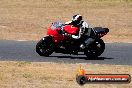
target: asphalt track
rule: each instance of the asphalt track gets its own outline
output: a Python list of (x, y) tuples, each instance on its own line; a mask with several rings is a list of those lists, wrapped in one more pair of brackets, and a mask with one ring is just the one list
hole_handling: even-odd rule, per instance
[(132, 65), (132, 43), (106, 43), (106, 48), (104, 53), (99, 57), (95, 59), (92, 59), (86, 60), (86, 56), (84, 55), (73, 55), (57, 53), (53, 53), (50, 57), (42, 57), (37, 54), (35, 50), (35, 47), (37, 42), (35, 41), (14, 41), (0, 40), (0, 61), (22, 61), (39, 62), (50, 62), (67, 63), (86, 63), (103, 64), (108, 64), (125, 65)]

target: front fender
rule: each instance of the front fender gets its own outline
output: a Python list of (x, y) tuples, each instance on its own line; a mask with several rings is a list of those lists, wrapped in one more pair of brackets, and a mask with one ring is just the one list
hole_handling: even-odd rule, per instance
[(53, 41), (52, 40), (52, 36), (46, 36), (41, 39), (42, 41), (43, 43), (43, 41), (46, 42), (52, 43)]

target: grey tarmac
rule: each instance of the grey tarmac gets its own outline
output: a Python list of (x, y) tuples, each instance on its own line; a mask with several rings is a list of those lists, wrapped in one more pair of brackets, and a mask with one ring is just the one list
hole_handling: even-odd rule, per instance
[(72, 55), (68, 54), (54, 53), (50, 56), (48, 57), (44, 57), (40, 56), (36, 53), (35, 48), (37, 41), (22, 41), (4, 40), (0, 40), (0, 61), (21, 61), (38, 62), (49, 62), (66, 63), (87, 63), (100, 64), (104, 64), (121, 65), (132, 65), (132, 43), (106, 43), (106, 48), (103, 54), (97, 58), (94, 59), (90, 59), (86, 60), (86, 56), (84, 55)]

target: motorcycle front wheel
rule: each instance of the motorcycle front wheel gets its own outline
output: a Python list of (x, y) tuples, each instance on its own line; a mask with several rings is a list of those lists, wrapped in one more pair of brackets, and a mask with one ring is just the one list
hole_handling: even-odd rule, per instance
[(96, 58), (102, 54), (104, 52), (105, 48), (105, 44), (103, 40), (101, 39), (99, 39), (97, 40), (93, 43), (89, 45), (89, 47), (84, 50), (84, 54), (88, 57), (86, 58)]
[(36, 51), (40, 56), (44, 56), (48, 57), (50, 55), (54, 52), (53, 49), (53, 44), (52, 44), (49, 42), (42, 39), (37, 43), (36, 47)]

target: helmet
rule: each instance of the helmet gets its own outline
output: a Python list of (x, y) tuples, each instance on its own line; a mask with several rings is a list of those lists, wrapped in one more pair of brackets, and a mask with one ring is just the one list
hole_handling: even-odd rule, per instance
[(80, 24), (80, 23), (82, 20), (82, 16), (78, 14), (76, 16), (75, 14), (72, 18), (72, 22), (76, 25)]

